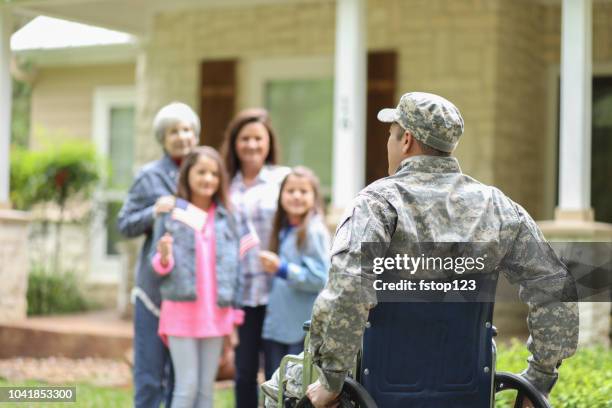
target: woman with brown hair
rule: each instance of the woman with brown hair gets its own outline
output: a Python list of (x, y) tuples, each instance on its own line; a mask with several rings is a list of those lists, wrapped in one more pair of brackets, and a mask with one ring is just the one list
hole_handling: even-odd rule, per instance
[(262, 331), (270, 289), (273, 277), (266, 273), (258, 257), (259, 249), (268, 249), (274, 216), (276, 212), (280, 183), (290, 170), (285, 167), (277, 166), (278, 154), (278, 143), (267, 111), (263, 109), (249, 109), (239, 112), (227, 127), (224, 143), (222, 149), (230, 179), (230, 200), (233, 206), (241, 215), (246, 228), (250, 231), (251, 240), (241, 244), (243, 255), (241, 262), (241, 292), (239, 298), (245, 313), (244, 323), (239, 329), (239, 344), (236, 350), (236, 408), (256, 408), (258, 387), (257, 382), (257, 373), (259, 368), (260, 354), (263, 350)]

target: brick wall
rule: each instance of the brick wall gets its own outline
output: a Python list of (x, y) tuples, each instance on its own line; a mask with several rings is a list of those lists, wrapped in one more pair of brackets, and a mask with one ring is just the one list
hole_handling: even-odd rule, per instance
[[(368, 0), (367, 5), (367, 46), (369, 50), (391, 49), (398, 53), (398, 82), (397, 97), (407, 90), (428, 91), (444, 95), (459, 107), (466, 121), (465, 135), (456, 152), (464, 171), (484, 182), (496, 185), (521, 204), (536, 218), (551, 217), (554, 203), (554, 182), (545, 174), (554, 174), (555, 141), (549, 113), (557, 102), (549, 97), (550, 70), (559, 64), (560, 42), (560, 7), (553, 5), (546, 5), (530, 0)], [(142, 163), (157, 158), (161, 151), (151, 135), (151, 121), (157, 109), (173, 100), (183, 100), (198, 110), (199, 64), (202, 59), (233, 58), (243, 61), (250, 58), (334, 55), (335, 2), (325, 0), (295, 5), (287, 4), (208, 8), (160, 14), (154, 18), (150, 40), (145, 44), (138, 63), (137, 162)], [(594, 10), (594, 57), (596, 62), (612, 62), (612, 4), (596, 3)], [(239, 93), (247, 87), (238, 77)], [(239, 95), (237, 101), (246, 99)]]
[(493, 166), (495, 184), (516, 201), (520, 203), (536, 218), (542, 218), (544, 211), (543, 206), (544, 202), (543, 191), (547, 142), (546, 123), (546, 65), (542, 51), (542, 20), (544, 8), (532, 1), (520, 0), (511, 2), (499, 1), (498, 20), (496, 35), (496, 61), (494, 133), (495, 142)]
[[(594, 2), (593, 7), (592, 19), (593, 25), (593, 64), (612, 63), (612, 3), (606, 2)], [(543, 19), (545, 45), (544, 54), (547, 62), (556, 65), (560, 64), (561, 38), (561, 7), (553, 5), (545, 8)]]
[(370, 0), (368, 4), (368, 49), (395, 49), (398, 53), (398, 97), (405, 91), (415, 90), (439, 93), (455, 103), (461, 111), (466, 123), (464, 136), (456, 152), (464, 171), (487, 183), (494, 183), (493, 160), (495, 53), (494, 37), (497, 21), (496, 1), (480, 0), (459, 1), (447, 0)]
[(204, 59), (245, 58), (316, 55), (332, 55), (334, 46), (335, 4), (328, 1), (294, 5), (265, 5), (216, 8), (161, 14), (154, 19), (151, 38), (138, 61), (137, 75), (138, 93), (137, 132), (139, 136), (137, 147), (137, 161), (143, 163), (159, 156), (160, 149), (153, 140), (151, 129), (152, 118), (160, 107), (173, 100), (184, 101), (198, 110), (199, 64)]
[[(459, 5), (454, 1), (371, 0), (367, 3), (368, 49), (392, 49), (398, 52), (399, 76), (398, 97), (403, 90), (425, 90), (442, 94), (455, 102), (463, 112), (467, 124), (465, 138), (457, 152), (465, 171), (487, 182), (493, 182), (492, 153), (494, 78), (495, 43), (489, 39), (495, 27), (496, 11), (489, 1), (472, 1)], [(263, 5), (251, 7), (210, 9), (162, 14), (155, 18), (151, 38), (144, 48), (137, 71), (139, 96), (137, 161), (143, 163), (158, 157), (160, 150), (151, 137), (151, 122), (156, 110), (171, 100), (182, 100), (197, 108), (198, 64), (204, 58), (245, 58), (274, 56), (334, 55), (335, 3), (326, 1), (298, 5)]]

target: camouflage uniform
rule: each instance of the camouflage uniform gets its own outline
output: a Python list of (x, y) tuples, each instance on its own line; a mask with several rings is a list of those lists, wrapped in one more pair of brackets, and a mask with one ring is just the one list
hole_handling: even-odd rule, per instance
[[(462, 173), (456, 158), (420, 155), (404, 159), (394, 175), (377, 181), (362, 190), (353, 201), (338, 225), (331, 252), (331, 266), (328, 283), (315, 302), (312, 316), (310, 349), (324, 385), (330, 390), (339, 391), (359, 349), (369, 312), (377, 303), (376, 293), (372, 285), (375, 275), (360, 266), (361, 242), (388, 243), (391, 247), (398, 242), (494, 242), (496, 249), (489, 260), (495, 266), (487, 272), (503, 272), (510, 282), (520, 284), (520, 299), (529, 305), (528, 326), (531, 335), (528, 341), (529, 367), (521, 374), (543, 392), (549, 392), (556, 380), (558, 363), (575, 353), (578, 336), (578, 309), (576, 303), (551, 301), (560, 297), (568, 272), (547, 243), (536, 224), (525, 210), (494, 187), (485, 185)], [(384, 122), (396, 122), (413, 133), (414, 137), (439, 150), (452, 151), (463, 131), (463, 121), (457, 108), (445, 99), (431, 94), (411, 93), (403, 96), (397, 109), (384, 109), (377, 117)]]

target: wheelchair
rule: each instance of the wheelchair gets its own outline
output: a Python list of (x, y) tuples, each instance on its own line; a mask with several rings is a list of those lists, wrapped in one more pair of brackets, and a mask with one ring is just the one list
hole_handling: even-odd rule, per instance
[[(495, 393), (510, 390), (517, 391), (513, 408), (521, 408), (525, 398), (529, 399), (535, 408), (550, 408), (550, 404), (540, 392), (524, 378), (514, 374), (495, 371), (496, 347), (494, 337), (497, 333), (492, 323), (494, 302), (411, 302), (407, 303), (379, 303), (370, 313), (362, 341), (362, 348), (356, 359), (354, 366), (345, 381), (340, 398), (340, 408), (493, 408), (495, 404)], [(278, 387), (274, 408), (308, 408), (312, 406), (305, 395), (308, 385), (316, 381), (317, 374), (313, 367), (312, 357), (309, 353), (310, 322), (306, 322), (303, 327), (306, 333), (303, 356), (288, 355), (284, 357), (278, 371)], [(301, 365), (301, 392), (299, 396), (288, 396), (285, 389), (287, 365), (292, 363)]]

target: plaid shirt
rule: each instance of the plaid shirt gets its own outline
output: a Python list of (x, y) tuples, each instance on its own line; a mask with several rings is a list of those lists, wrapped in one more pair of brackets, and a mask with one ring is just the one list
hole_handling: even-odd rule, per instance
[(248, 251), (241, 262), (241, 293), (242, 305), (253, 307), (267, 304), (272, 281), (272, 277), (265, 273), (259, 259), (258, 254), (260, 250), (268, 249), (274, 216), (276, 211), (280, 184), (290, 170), (286, 167), (266, 165), (262, 169), (251, 186), (246, 186), (243, 181), (243, 177), (240, 171), (234, 177), (230, 186), (230, 195), (232, 204), (247, 220), (254, 229), (260, 241), (259, 245)]

